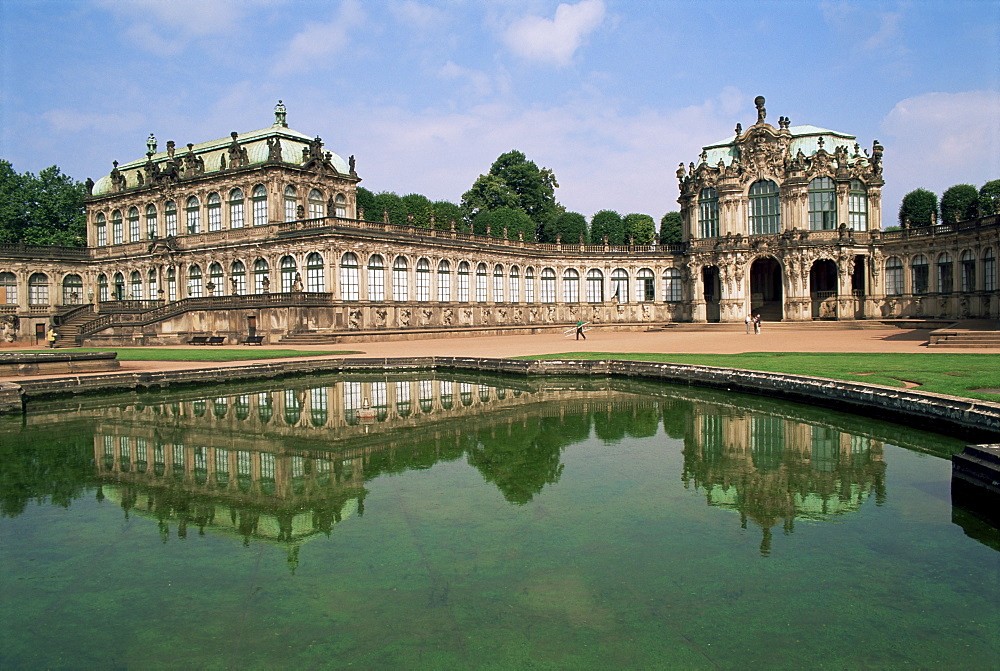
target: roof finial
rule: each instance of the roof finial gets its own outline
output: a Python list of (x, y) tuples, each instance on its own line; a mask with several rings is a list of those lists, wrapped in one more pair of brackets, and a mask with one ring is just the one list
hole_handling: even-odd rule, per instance
[(287, 112), (286, 108), (280, 99), (274, 109), (275, 116), (274, 127), (282, 127), (287, 128), (288, 126), (286, 118), (287, 116)]

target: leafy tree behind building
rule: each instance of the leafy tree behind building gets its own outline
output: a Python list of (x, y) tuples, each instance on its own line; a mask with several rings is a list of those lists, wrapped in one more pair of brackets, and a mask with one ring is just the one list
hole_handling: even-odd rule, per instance
[(682, 225), (683, 221), (681, 212), (667, 212), (662, 218), (660, 224), (660, 244), (678, 244), (682, 242)]
[(83, 203), (86, 192), (84, 185), (63, 174), (57, 166), (47, 167), (36, 176), (29, 172), (18, 174), (9, 162), (0, 159), (0, 243), (22, 243), (30, 245), (84, 246), (86, 237), (85, 212)]
[(1000, 179), (986, 182), (979, 190), (979, 203), (981, 212), (983, 216), (988, 216), (1000, 213)]
[(938, 206), (937, 196), (932, 192), (922, 188), (918, 188), (906, 194), (903, 199), (899, 210), (898, 221), (903, 228), (929, 226), (936, 217)]
[(474, 221), (478, 213), (503, 208), (522, 209), (535, 224), (537, 230), (555, 218), (562, 210), (555, 197), (555, 189), (559, 186), (552, 171), (546, 168), (540, 168), (520, 151), (513, 150), (498, 157), (487, 174), (478, 177), (470, 190), (463, 194), (461, 205), (466, 217)]
[(942, 194), (940, 202), (941, 219), (942, 223), (953, 223), (977, 218), (979, 214), (979, 192), (973, 185), (965, 184), (959, 184), (949, 188)]
[(583, 214), (573, 212), (563, 212), (547, 223), (542, 225), (539, 236), (539, 242), (556, 243), (558, 239), (567, 244), (577, 244), (587, 239), (587, 221)]
[(608, 244), (615, 245), (625, 244), (625, 230), (621, 215), (617, 212), (612, 210), (601, 210), (593, 215), (591, 222), (591, 227), (590, 238), (594, 244), (603, 244), (606, 236)]

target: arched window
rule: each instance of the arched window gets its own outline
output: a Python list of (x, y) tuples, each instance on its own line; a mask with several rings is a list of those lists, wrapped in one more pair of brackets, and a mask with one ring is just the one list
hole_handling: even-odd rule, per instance
[(679, 269), (671, 267), (666, 269), (663, 276), (664, 284), (664, 300), (667, 302), (678, 302), (682, 300), (682, 285), (681, 272)]
[(718, 237), (719, 233), (719, 204), (717, 192), (714, 188), (709, 187), (701, 190), (698, 203), (699, 229), (699, 237), (704, 238)]
[(287, 222), (293, 221), (297, 218), (296, 213), (297, 205), (296, 190), (294, 186), (289, 185), (284, 188), (284, 220)]
[(509, 302), (516, 303), (520, 301), (520, 279), (518, 266), (514, 265), (510, 267), (509, 274)]
[(611, 300), (621, 303), (628, 303), (628, 293), (629, 276), (626, 270), (619, 268), (612, 271), (611, 278)]
[(393, 301), (404, 301), (408, 300), (408, 285), (407, 278), (408, 264), (406, 258), (402, 256), (398, 256), (394, 261), (392, 272), (392, 279)]
[(177, 293), (177, 289), (176, 270), (172, 267), (167, 268), (167, 295), (169, 301), (176, 301), (178, 296)]
[[(66, 305), (79, 305), (83, 303), (83, 283), (80, 275), (74, 274), (69, 274), (64, 277), (62, 286), (63, 286), (62, 304)], [(0, 283), (0, 303), (4, 302), (2, 296), (3, 289)]]
[(886, 291), (886, 295), (900, 295), (904, 293), (904, 284), (903, 265), (900, 258), (893, 256), (888, 258), (885, 263)]
[(158, 237), (158, 232), (157, 211), (154, 204), (147, 205), (145, 214), (146, 218), (146, 223), (147, 239), (154, 239)]
[(983, 287), (984, 291), (996, 291), (997, 287), (997, 268), (993, 248), (987, 248), (983, 253), (982, 259)]
[(503, 266), (497, 263), (494, 268), (493, 301), (496, 303), (501, 303), (504, 299), (504, 273)]
[(147, 273), (147, 285), (148, 291), (147, 298), (150, 300), (156, 300), (160, 298), (158, 292), (158, 282), (157, 271), (154, 269), (150, 269)]
[(344, 195), (338, 194), (335, 199), (335, 216), (342, 218), (347, 218), (347, 204)]
[(200, 201), (196, 196), (190, 196), (186, 202), (186, 228), (188, 234), (196, 234), (201, 232), (200, 207)]
[(655, 300), (655, 276), (652, 270), (647, 268), (639, 269), (637, 274), (636, 295), (637, 302), (651, 302)]
[(268, 224), (268, 199), (266, 190), (263, 185), (258, 185), (253, 188), (251, 198), (253, 215), (253, 226), (262, 226)]
[(129, 242), (137, 242), (141, 240), (140, 233), (140, 217), (138, 207), (131, 207), (128, 212)]
[(143, 286), (141, 274), (137, 271), (133, 271), (130, 276), (130, 289), (128, 298), (131, 300), (143, 300)]
[(199, 265), (191, 265), (188, 270), (188, 297), (202, 297), (202, 272)]
[(10, 272), (0, 272), (0, 304), (6, 304), (10, 305), (17, 304), (17, 289), (16, 276)]
[(109, 301), (110, 297), (108, 279), (105, 274), (100, 274), (98, 277), (98, 300), (105, 302)]
[(754, 183), (749, 189), (749, 233), (754, 235), (778, 233), (780, 229), (780, 201), (778, 185), (774, 182), (769, 180), (762, 180)]
[(551, 303), (555, 302), (555, 282), (556, 274), (553, 268), (549, 267), (542, 270), (540, 274), (540, 302), (545, 303)]
[(586, 280), (586, 300), (590, 303), (600, 303), (604, 301), (604, 277), (602, 272), (598, 269), (591, 269), (587, 271)]
[(321, 218), (325, 216), (323, 195), (318, 189), (311, 189), (308, 195), (308, 218)]
[(269, 293), (270, 282), (269, 273), (269, 264), (265, 259), (260, 258), (255, 261), (253, 269), (254, 271), (254, 292), (257, 294), (265, 294)]
[(922, 255), (917, 255), (911, 261), (911, 281), (913, 294), (926, 294), (929, 289), (929, 265), (926, 257)]
[(441, 260), (438, 265), (437, 274), (437, 286), (438, 296), (437, 300), (440, 302), (449, 302), (451, 299), (450, 264), (448, 260)]
[(107, 227), (105, 215), (102, 213), (98, 213), (95, 220), (96, 242), (97, 246), (103, 246), (107, 244)]
[(209, 296), (224, 295), (224, 273), (221, 264), (214, 262), (209, 267), (209, 281), (206, 287)]
[(236, 188), (230, 191), (229, 198), (230, 229), (241, 228), (245, 226), (244, 192), (240, 189)]
[[(295, 389), (284, 389), (284, 421), (286, 425), (293, 426), (297, 424), (301, 417), (302, 403)], [(292, 478), (303, 476), (299, 473), (295, 473)]]
[(953, 290), (953, 263), (952, 258), (948, 252), (942, 252), (937, 259), (937, 293), (951, 293)]
[(124, 241), (122, 213), (118, 210), (112, 211), (112, 228), (113, 244), (122, 244)]
[(476, 285), (475, 289), (476, 293), (475, 302), (485, 302), (487, 299), (487, 268), (485, 263), (479, 263), (476, 268)]
[(326, 387), (310, 388), (310, 422), (313, 426), (318, 428), (324, 426), (328, 420), (328, 407), (327, 398), (328, 390)]
[(113, 289), (113, 299), (119, 301), (124, 300), (126, 296), (125, 283), (124, 275), (120, 272), (116, 272), (113, 277), (114, 288)]
[(374, 302), (381, 302), (385, 300), (385, 269), (383, 256), (376, 254), (369, 257), (367, 268), (368, 300)]
[(470, 291), (470, 263), (463, 261), (459, 263), (457, 271), (457, 300), (460, 302), (468, 302)]
[(347, 301), (359, 301), (359, 265), (357, 257), (354, 253), (346, 252), (341, 256), (340, 268), (341, 272), (340, 283), (341, 299)]
[(230, 279), (231, 289), (233, 295), (246, 295), (246, 269), (245, 265), (242, 261), (238, 260), (231, 263)]
[(535, 302), (535, 273), (534, 268), (529, 266), (525, 271), (525, 302), (530, 304)]
[(306, 268), (307, 272), (306, 281), (306, 291), (311, 292), (325, 292), (325, 285), (324, 264), (322, 256), (316, 252), (308, 254), (306, 261)]
[(170, 200), (165, 203), (165, 232), (167, 236), (176, 236), (178, 232), (177, 209), (176, 201)]
[(430, 268), (428, 258), (420, 258), (416, 265), (416, 301), (429, 301), (430, 291)]
[(580, 274), (576, 269), (568, 268), (563, 272), (563, 302), (570, 302), (575, 303), (579, 302), (579, 294)]
[(280, 259), (280, 291), (284, 293), (292, 292), (295, 281), (295, 277), (297, 273), (297, 264), (292, 256), (286, 255)]
[(851, 179), (850, 186), (848, 204), (848, 227), (857, 231), (868, 231), (868, 201), (866, 189), (864, 183), (857, 179)]
[(832, 230), (837, 228), (836, 197), (834, 183), (830, 177), (818, 177), (810, 181), (808, 188), (809, 218), (809, 226), (811, 230)]
[(221, 198), (218, 193), (214, 192), (209, 194), (207, 201), (208, 231), (211, 232), (222, 230), (222, 215)]
[(961, 291), (967, 293), (972, 292), (976, 290), (976, 263), (974, 254), (969, 249), (962, 252), (960, 259), (961, 265)]

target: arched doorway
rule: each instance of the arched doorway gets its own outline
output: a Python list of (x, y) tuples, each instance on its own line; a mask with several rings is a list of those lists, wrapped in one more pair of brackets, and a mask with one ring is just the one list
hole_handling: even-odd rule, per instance
[(707, 266), (702, 269), (702, 276), (704, 292), (704, 299), (706, 307), (706, 321), (711, 322), (719, 322), (721, 318), (720, 306), (721, 288), (719, 269), (715, 266)]
[(810, 270), (810, 295), (812, 303), (812, 319), (837, 319), (837, 281), (838, 277), (836, 264), (832, 260), (822, 259), (814, 262)]
[(781, 267), (777, 260), (772, 257), (762, 257), (753, 262), (750, 272), (750, 309), (752, 314), (759, 314), (764, 321), (781, 321), (783, 317), (783, 296)]

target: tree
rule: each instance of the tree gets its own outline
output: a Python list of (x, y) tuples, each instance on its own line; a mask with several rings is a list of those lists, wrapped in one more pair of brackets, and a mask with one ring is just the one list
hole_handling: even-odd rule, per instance
[(608, 243), (617, 245), (624, 244), (625, 238), (625, 233), (621, 215), (615, 211), (607, 210), (603, 210), (594, 214), (591, 220), (591, 226), (590, 239), (596, 244), (602, 244), (606, 236), (608, 240)]
[(536, 224), (521, 208), (509, 208), (505, 207), (492, 210), (484, 210), (478, 213), (473, 219), (473, 230), (478, 235), (486, 235), (488, 227), (492, 237), (503, 237), (505, 227), (507, 231), (506, 239), (517, 240), (521, 233), (525, 241), (535, 241)]
[(462, 207), (468, 218), (473, 219), (480, 211), (504, 208), (520, 208), (540, 227), (559, 214), (561, 208), (554, 197), (558, 184), (552, 171), (546, 168), (540, 169), (520, 151), (513, 150), (498, 157), (492, 165), (488, 174), (478, 176), (471, 189), (462, 196)]
[(84, 185), (61, 173), (57, 166), (48, 167), (41, 171), (37, 177), (30, 173), (18, 174), (9, 162), (0, 160), (0, 242), (13, 243), (20, 242), (31, 245), (48, 245), (81, 246), (85, 244), (86, 230), (84, 204), (86, 189)]
[(375, 194), (373, 201), (373, 212), (366, 214), (367, 219), (371, 221), (382, 221), (388, 212), (389, 223), (396, 225), (403, 226), (407, 225), (407, 213), (406, 208), (401, 199), (396, 193), (383, 191)]
[(461, 230), (464, 224), (462, 211), (459, 205), (448, 201), (435, 201), (432, 205), (435, 222), (435, 228), (438, 230), (450, 230), (452, 221), (455, 221), (457, 230)]
[(983, 216), (989, 216), (995, 214), (1000, 213), (1000, 179), (987, 182), (979, 189), (979, 198), (980, 210)]
[(959, 184), (949, 188), (942, 194), (940, 205), (942, 223), (955, 223), (977, 218), (979, 214), (979, 192), (974, 186), (967, 184)]
[(899, 211), (899, 221), (902, 228), (926, 226), (931, 225), (932, 217), (937, 213), (938, 202), (935, 194), (923, 188), (919, 188), (904, 195)]
[(682, 227), (683, 221), (681, 213), (675, 211), (666, 213), (661, 220), (660, 225), (660, 244), (678, 244), (682, 242)]
[(406, 214), (407, 223), (420, 228), (430, 228), (430, 218), (433, 210), (432, 203), (427, 197), (422, 195), (413, 193), (401, 197), (401, 202), (405, 210)]
[(370, 221), (375, 220), (381, 220), (381, 215), (376, 213), (375, 196), (371, 191), (364, 187), (359, 186), (356, 190), (356, 203), (359, 213), (358, 218)]
[(637, 213), (630, 213), (623, 218), (623, 224), (626, 242), (639, 245), (649, 245), (653, 243), (655, 239), (655, 220), (649, 215)]
[(564, 243), (576, 244), (582, 240), (586, 242), (587, 223), (583, 214), (572, 212), (563, 212), (546, 224), (542, 225), (539, 237), (539, 242), (555, 243), (558, 237)]

